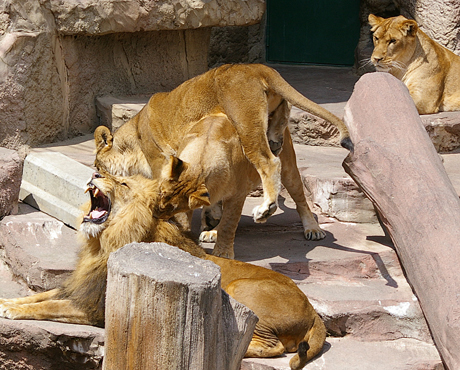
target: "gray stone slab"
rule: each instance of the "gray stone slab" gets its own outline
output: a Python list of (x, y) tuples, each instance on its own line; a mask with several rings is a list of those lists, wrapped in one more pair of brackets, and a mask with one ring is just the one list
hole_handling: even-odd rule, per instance
[(85, 193), (86, 185), (92, 174), (93, 170), (82, 164), (58, 152), (32, 152), (25, 158), (21, 190), (19, 196), (22, 201), (60, 220), (71, 227), (77, 228), (82, 214), (81, 206), (90, 199)]

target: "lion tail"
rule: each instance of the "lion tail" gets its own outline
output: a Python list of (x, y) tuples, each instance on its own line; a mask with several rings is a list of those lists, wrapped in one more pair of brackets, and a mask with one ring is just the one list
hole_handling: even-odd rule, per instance
[(316, 314), (313, 326), (307, 333), (303, 341), (298, 344), (297, 352), (290, 361), (290, 366), (292, 370), (299, 370), (303, 368), (306, 364), (306, 363), (319, 354), (322, 350), (325, 341), (326, 335), (326, 329), (324, 324), (320, 317)]
[(343, 121), (331, 112), (312, 101), (304, 96), (293, 87), (275, 70), (269, 67), (266, 68), (265, 75), (269, 88), (271, 89), (281, 96), (290, 103), (298, 108), (321, 118), (335, 125), (340, 133), (340, 142), (343, 147), (351, 151), (353, 150), (353, 144), (350, 138), (348, 129)]

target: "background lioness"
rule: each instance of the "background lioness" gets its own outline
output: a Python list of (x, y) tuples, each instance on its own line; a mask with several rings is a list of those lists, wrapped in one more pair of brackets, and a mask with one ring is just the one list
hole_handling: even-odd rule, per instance
[(388, 72), (404, 82), (420, 114), (428, 114), (440, 111), (451, 111), (460, 110), (460, 57), (434, 41), (418, 28), (417, 23), (402, 16), (394, 17), (386, 19), (370, 14), (368, 18), (373, 34), (374, 50), (370, 59), (378, 71)]
[[(183, 198), (188, 194), (181, 189), (199, 187), (200, 183), (204, 183), (209, 192), (211, 206), (221, 206), (221, 217), (215, 230), (201, 232), (200, 241), (215, 242), (213, 254), (221, 257), (234, 258), (234, 251), (233, 246), (235, 234), (247, 194), (260, 184), (260, 178), (254, 167), (246, 158), (240, 144), (238, 136), (234, 127), (225, 115), (219, 114), (206, 117), (194, 124), (183, 138), (177, 152), (178, 159), (172, 158), (162, 175), (164, 179), (160, 184), (161, 194), (159, 206), (160, 217), (170, 218), (178, 212), (188, 211), (194, 208), (192, 199)], [(296, 163), (296, 156), (288, 128), (285, 128), (282, 150), (279, 155), (281, 163), (281, 181), (295, 202), (303, 225), (305, 238), (312, 240), (316, 240), (324, 238), (326, 234), (319, 226), (308, 206), (304, 192), (303, 184)], [(287, 102), (279, 106), (273, 116), (290, 114)], [(208, 230), (207, 209), (202, 214), (202, 230)]]
[[(12, 319), (34, 319), (103, 326), (104, 321), (107, 262), (110, 253), (129, 243), (158, 241), (174, 245), (198, 257), (209, 259), (221, 267), (221, 287), (230, 295), (253, 310), (259, 318), (246, 357), (268, 357), (280, 355), (286, 351), (298, 353), (290, 360), (291, 369), (301, 369), (306, 362), (321, 352), (326, 336), (326, 330), (324, 324), (306, 297), (291, 279), (277, 272), (242, 262), (207, 255), (196, 243), (171, 222), (155, 218), (159, 195), (159, 183), (141, 176), (127, 177), (116, 177), (106, 174), (102, 175), (96, 174), (89, 185), (91, 204), (79, 230), (83, 245), (75, 271), (61, 288), (23, 298), (9, 299), (0, 299), (0, 316)], [(210, 203), (204, 184), (199, 184), (196, 189), (189, 188), (181, 190), (189, 193), (183, 197), (192, 201), (191, 208)]]
[(163, 153), (172, 154), (177, 151), (182, 139), (194, 124), (206, 116), (221, 113), (226, 115), (236, 130), (245, 155), (254, 166), (260, 176), (264, 192), (264, 202), (253, 209), (253, 214), (255, 222), (264, 222), (277, 209), (277, 200), (280, 189), (281, 168), (279, 159), (276, 155), (282, 146), (285, 129), (288, 123), (286, 117), (268, 119), (276, 109), (287, 101), (299, 108), (316, 115), (336, 125), (341, 134), (341, 144), (352, 150), (352, 146), (347, 128), (340, 119), (325, 109), (306, 98), (289, 85), (274, 69), (258, 64), (223, 65), (185, 82), (169, 93), (156, 93), (138, 114), (122, 126), (113, 136), (105, 128), (98, 128), (95, 133), (97, 151), (95, 164), (97, 168), (116, 175), (130, 175), (138, 173), (157, 179), (163, 163)]

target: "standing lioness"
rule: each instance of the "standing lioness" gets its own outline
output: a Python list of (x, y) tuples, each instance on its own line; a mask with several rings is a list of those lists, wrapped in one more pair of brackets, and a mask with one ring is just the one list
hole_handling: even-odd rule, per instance
[(96, 130), (95, 136), (97, 152), (95, 164), (97, 168), (115, 175), (131, 175), (139, 173), (152, 178), (159, 178), (164, 159), (163, 153), (175, 154), (182, 139), (193, 125), (204, 117), (222, 113), (226, 115), (235, 128), (245, 155), (256, 169), (260, 177), (264, 191), (264, 202), (253, 210), (253, 214), (255, 222), (263, 222), (276, 211), (281, 182), (281, 165), (277, 155), (282, 148), (284, 131), (288, 123), (288, 118), (268, 119), (279, 106), (288, 102), (299, 108), (322, 118), (336, 125), (340, 132), (342, 145), (351, 150), (352, 146), (346, 126), (340, 119), (325, 109), (306, 98), (289, 85), (275, 70), (263, 65), (253, 64), (251, 65), (223, 65), (185, 82), (171, 92), (155, 94), (138, 114), (126, 123), (112, 136), (107, 128), (101, 127)]
[(417, 23), (402, 16), (394, 17), (386, 19), (370, 14), (368, 19), (373, 33), (374, 50), (370, 59), (378, 71), (388, 72), (404, 82), (420, 114), (428, 114), (440, 111), (451, 111), (460, 110), (460, 57), (434, 41), (418, 28)]

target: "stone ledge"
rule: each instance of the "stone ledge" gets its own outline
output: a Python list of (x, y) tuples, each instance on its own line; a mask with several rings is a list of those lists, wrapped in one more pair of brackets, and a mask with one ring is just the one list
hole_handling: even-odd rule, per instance
[(30, 320), (16, 320), (0, 319), (0, 368), (12, 370), (32, 369), (36, 370), (55, 369), (100, 369), (104, 352), (104, 329), (83, 325), (68, 324), (53, 322)]
[(450, 152), (460, 147), (460, 112), (443, 112), (427, 115), (421, 115), (420, 118), (433, 144), (438, 152)]
[(20, 23), (22, 32), (31, 32), (54, 31), (62, 35), (102, 35), (112, 33), (169, 30), (179, 30), (218, 26), (240, 26), (258, 23), (261, 19), (265, 10), (265, 0), (226, 0), (196, 1), (192, 0), (178, 1), (159, 0), (149, 1), (136, 0), (132, 1), (118, 0), (49, 0), (41, 3), (34, 0), (26, 0), (21, 2), (15, 2), (7, 9), (0, 9), (5, 16), (0, 19), (0, 34), (11, 27), (11, 23)]

